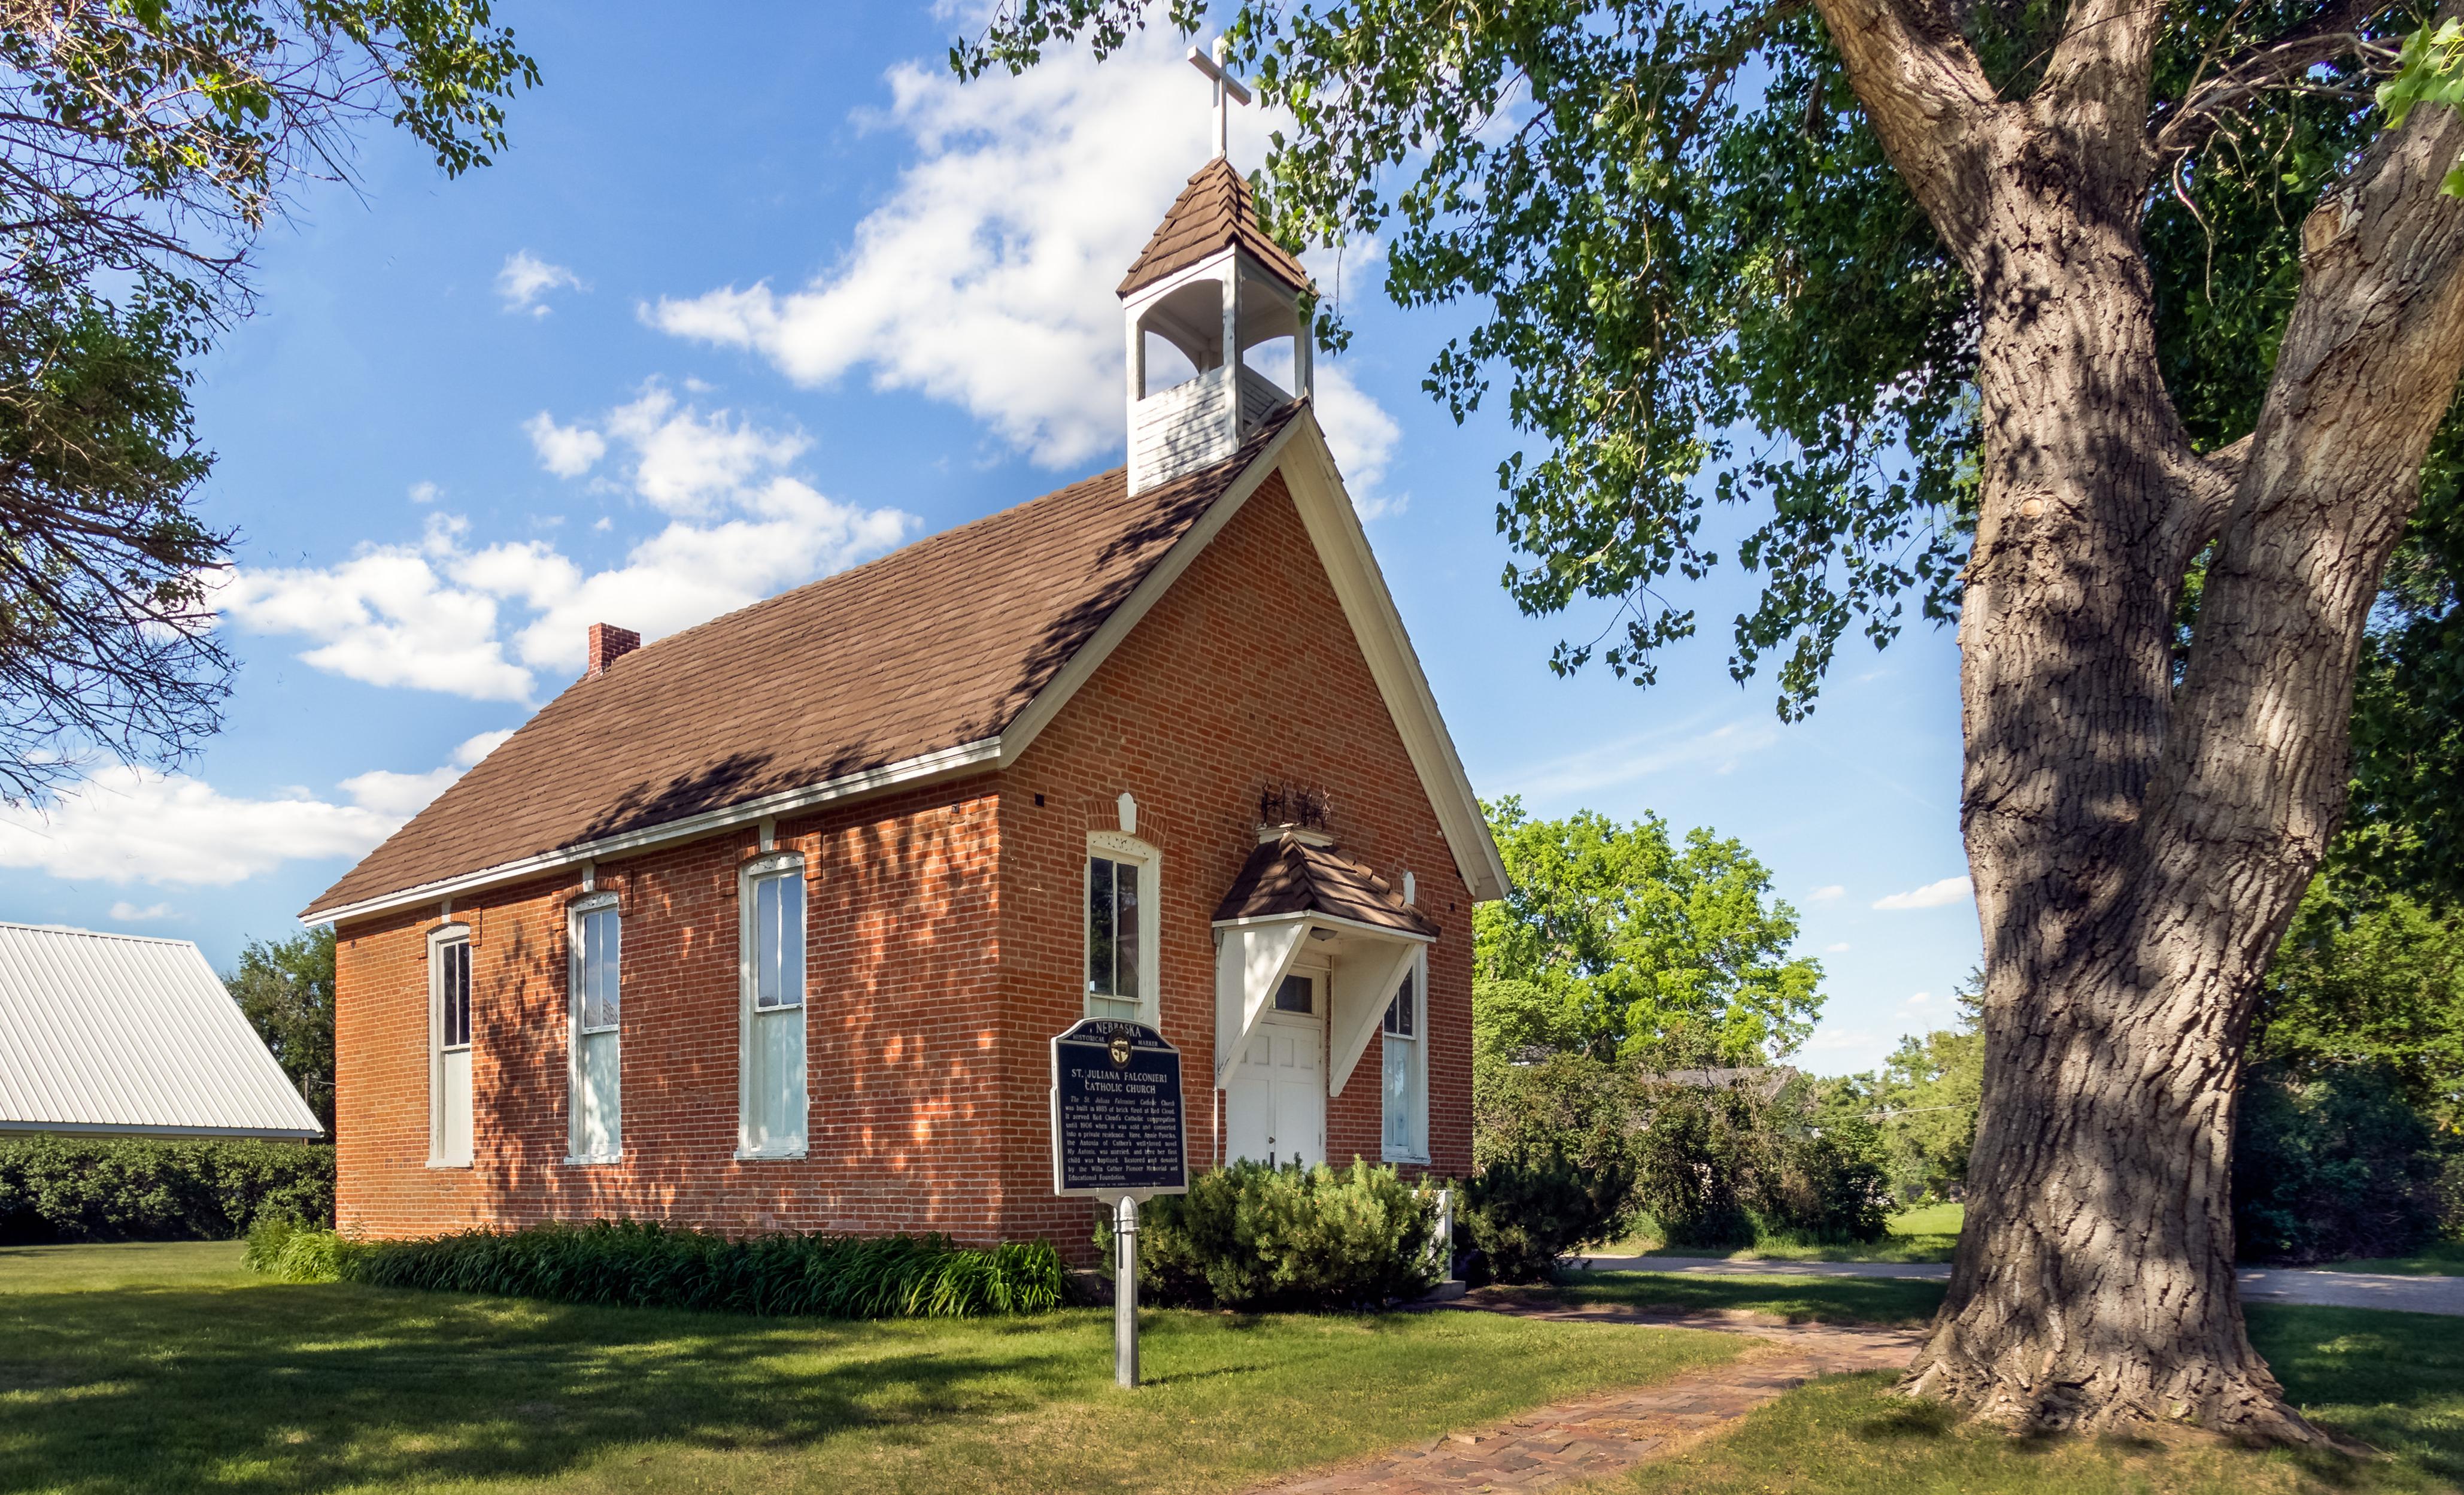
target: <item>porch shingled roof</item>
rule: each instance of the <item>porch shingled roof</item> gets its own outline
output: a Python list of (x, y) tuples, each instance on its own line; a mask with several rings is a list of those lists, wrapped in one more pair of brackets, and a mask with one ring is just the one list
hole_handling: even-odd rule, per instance
[(1375, 872), (1342, 855), (1337, 847), (1309, 846), (1294, 836), (1260, 845), (1236, 876), (1215, 915), (1216, 922), (1312, 912), (1435, 938), (1440, 928), (1405, 902)]

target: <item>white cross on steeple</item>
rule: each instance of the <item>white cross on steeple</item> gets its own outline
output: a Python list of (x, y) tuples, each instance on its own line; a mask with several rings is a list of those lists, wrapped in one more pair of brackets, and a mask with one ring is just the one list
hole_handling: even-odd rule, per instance
[(1229, 49), (1227, 39), (1220, 34), (1213, 44), (1211, 56), (1193, 47), (1187, 52), (1187, 60), (1213, 81), (1214, 157), (1221, 160), (1228, 155), (1228, 103), (1236, 101), (1245, 105), (1251, 101), (1251, 95), (1244, 85), (1224, 67)]

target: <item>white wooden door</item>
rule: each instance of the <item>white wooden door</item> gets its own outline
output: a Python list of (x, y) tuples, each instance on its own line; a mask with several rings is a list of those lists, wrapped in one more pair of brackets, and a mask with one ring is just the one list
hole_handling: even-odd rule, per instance
[(1323, 1017), (1316, 1013), (1270, 1011), (1263, 1017), (1241, 1062), (1235, 1066), (1226, 1089), (1226, 1159), (1246, 1157), (1280, 1165), (1296, 1161), (1310, 1165), (1325, 1161), (1325, 1047)]

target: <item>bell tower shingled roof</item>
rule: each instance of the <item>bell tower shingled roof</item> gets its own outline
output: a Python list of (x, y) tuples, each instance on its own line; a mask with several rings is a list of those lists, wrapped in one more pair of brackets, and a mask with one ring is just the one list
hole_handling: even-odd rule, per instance
[(1225, 158), (1217, 157), (1194, 172), (1115, 293), (1123, 297), (1232, 245), (1246, 251), (1265, 270), (1293, 292), (1309, 291), (1311, 282), (1304, 266), (1258, 225), (1253, 189)]

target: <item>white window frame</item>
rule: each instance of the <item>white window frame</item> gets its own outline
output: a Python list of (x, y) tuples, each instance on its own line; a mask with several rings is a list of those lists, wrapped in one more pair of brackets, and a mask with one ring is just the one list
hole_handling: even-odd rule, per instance
[(1098, 857), (1136, 866), (1140, 870), (1141, 893), (1138, 912), (1138, 936), (1141, 953), (1136, 1000), (1138, 1023), (1159, 1028), (1159, 973), (1161, 857), (1155, 846), (1124, 832), (1095, 829), (1088, 833), (1077, 915), (1082, 934), (1077, 980), (1082, 994), (1082, 1016), (1095, 1017), (1094, 1001), (1100, 999), (1085, 990), (1091, 957), (1089, 917), (1092, 893), (1092, 861)]
[[(622, 1088), (621, 1076), (623, 1043), (623, 911), (619, 895), (610, 890), (578, 895), (567, 904), (567, 971), (568, 1133), (567, 1165), (584, 1166), (613, 1164), (623, 1161)], [(617, 1152), (606, 1154), (585, 1154), (582, 1150), (583, 1069), (583, 918), (590, 913), (612, 909), (618, 912), (618, 1021), (611, 1030), (617, 1033), (619, 1083), (618, 1099)]]
[[(1430, 1030), (1427, 949), (1424, 945), (1411, 964), (1409, 976), (1415, 993), (1415, 1033), (1407, 1038), (1384, 1032), (1384, 1019), (1381, 1011), (1378, 1038), (1381, 1049), (1379, 1076), (1381, 1161), (1430, 1164), (1428, 1059), (1431, 1039)], [(1398, 1042), (1412, 1045), (1408, 1058), (1412, 1119), (1418, 1149), (1397, 1149), (1385, 1144), (1384, 1045)]]
[[(471, 1041), (451, 1050), (444, 1042), (445, 970), (444, 950), (459, 944), (464, 950), (466, 962), (473, 945), (473, 930), (467, 923), (450, 922), (431, 930), (428, 937), (429, 1008), (428, 1044), (429, 1058), (429, 1168), (471, 1168), (472, 1158), (450, 1158), (446, 1151), (447, 1124), (445, 1091), (446, 1054), (450, 1051), (472, 1051), (475, 1046), (475, 1012), (473, 1016)], [(466, 1095), (466, 1101), (475, 1110), (475, 1097)]]
[[(811, 872), (802, 852), (768, 853), (746, 861), (739, 868), (737, 894), (739, 906), (739, 1132), (735, 1157), (738, 1160), (802, 1159), (807, 1156), (810, 1134), (810, 1034), (811, 950), (810, 907)], [(804, 890), (799, 912), (803, 921), (804, 980), (793, 1005), (805, 1016), (804, 1046), (806, 1076), (805, 1113), (801, 1141), (790, 1149), (755, 1149), (751, 1143), (754, 1044), (757, 991), (755, 913), (757, 883), (792, 871), (802, 878)]]

